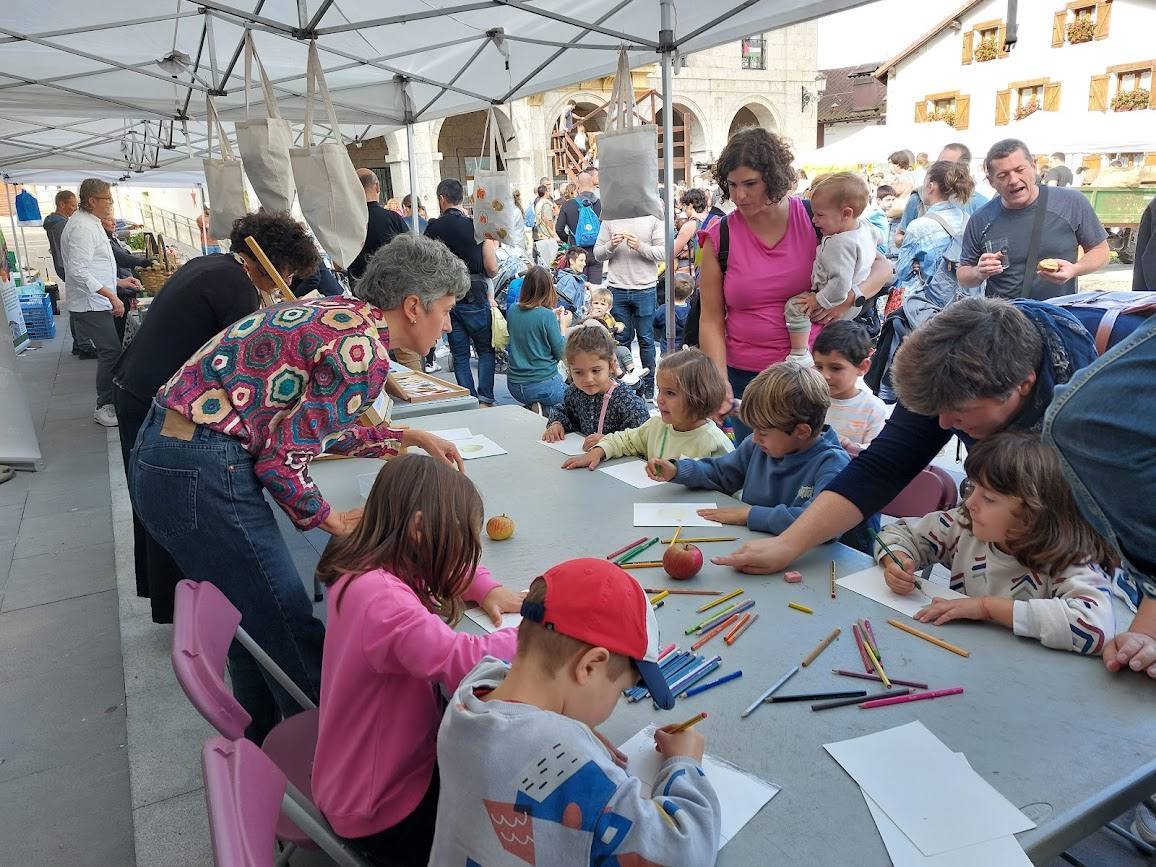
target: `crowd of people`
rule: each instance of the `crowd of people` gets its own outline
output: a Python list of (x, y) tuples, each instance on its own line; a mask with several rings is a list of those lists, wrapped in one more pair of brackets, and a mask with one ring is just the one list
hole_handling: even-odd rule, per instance
[[(897, 151), (889, 178), (844, 172), (799, 181), (789, 146), (771, 131), (739, 130), (719, 156), (711, 189), (678, 190), (677, 274), (663, 275), (665, 224), (654, 215), (602, 221), (597, 171), (582, 171), (568, 192), (543, 179), (526, 208), (527, 264), (501, 303), (494, 284), (504, 253), (493, 241), (477, 241), (462, 182), (448, 177), (437, 186), (437, 216), (427, 220), (415, 198), (381, 204), (377, 176), (361, 170), (369, 217), (365, 247), (340, 280), (320, 280), (318, 251), (306, 228), (286, 214), (254, 213), (234, 223), (229, 251), (196, 258), (173, 274), (124, 353), (113, 323), (124, 313), (115, 253), (101, 220), (112, 216), (108, 184), (86, 179), (76, 197), (58, 195), (58, 261), (77, 344), (90, 340), (98, 357), (97, 422), (118, 423), (136, 522), (136, 579), (158, 622), (172, 621), (173, 588), (180, 577), (215, 583), (241, 612), (243, 627), (321, 709), (312, 793), (333, 828), (378, 863), (499, 863), (506, 855), (482, 805), (507, 803), (525, 759), (559, 744), (577, 761), (590, 760), (579, 837), (591, 850), (663, 863), (711, 863), (721, 822), (697, 730), (658, 729), (661, 804), (641, 797), (598, 732), (623, 690), (641, 677), (662, 707), (672, 700), (654, 665), (655, 621), (642, 587), (607, 560), (569, 559), (535, 579), (526, 598), (499, 585), (480, 562), (483, 506), (453, 444), (421, 430), (363, 426), (358, 415), (384, 388), (391, 355), (420, 368), (447, 333), (457, 379), (485, 406), (495, 403), (494, 316), (504, 316), (509, 333), (507, 384), (516, 401), (541, 411), (544, 441), (581, 434), (584, 453), (562, 464), (571, 471), (627, 454), (645, 458), (650, 478), (741, 496), (741, 506), (704, 510), (704, 517), (767, 534), (714, 561), (750, 573), (778, 573), (815, 546), (836, 538), (878, 559), (894, 592), (913, 593), (918, 569), (941, 562), (963, 598), (930, 602), (920, 621), (987, 620), (1053, 648), (1103, 656), (1106, 668), (1156, 674), (1156, 573), (1151, 461), (1143, 461), (1156, 319), (1130, 318), (1099, 356), (1091, 334), (1060, 298), (1108, 260), (1107, 235), (1083, 196), (1056, 180), (1041, 185), (1029, 147), (1014, 139), (993, 144), (982, 161), (991, 201), (976, 196), (967, 146), (948, 142), (935, 161)], [(894, 559), (875, 544), (880, 511), (956, 436), (968, 449), (963, 505), (881, 529)], [(308, 475), (320, 453), (393, 458), (407, 445), (426, 451), (389, 460), (360, 510), (334, 511)], [(252, 719), (246, 735), (256, 741), (301, 708), (235, 643), (228, 656), (234, 691)], [(317, 570), (327, 589), (327, 624), (319, 622), (265, 495), (302, 530), (321, 528), (334, 536)], [(493, 620), (521, 611), (522, 626), (478, 637), (452, 630), (466, 602), (477, 602)], [(659, 291), (674, 294), (676, 348), (658, 356), (655, 328), (666, 329)], [(319, 295), (273, 303), (277, 279), (318, 280)], [(539, 861), (573, 841), (544, 834), (534, 840)], [(245, 237), (259, 242), (277, 276), (251, 255)]]

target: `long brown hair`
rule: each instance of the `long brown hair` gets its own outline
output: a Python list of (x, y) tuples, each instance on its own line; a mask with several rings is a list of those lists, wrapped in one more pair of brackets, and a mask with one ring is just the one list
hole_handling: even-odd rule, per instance
[(549, 272), (541, 266), (533, 266), (526, 272), (523, 282), (518, 304), (522, 309), (531, 309), (537, 307), (547, 307), (552, 309), (557, 306), (558, 302), (555, 286)]
[[(464, 610), (463, 595), (470, 584), (480, 558), (483, 505), (479, 492), (468, 478), (441, 461), (424, 455), (403, 455), (388, 461), (379, 473), (368, 498), (361, 522), (351, 534), (331, 540), (316, 569), (319, 580), (329, 587), (345, 575), (352, 575), (335, 600), (339, 607), (345, 591), (362, 573), (380, 568), (390, 571), (413, 590), (428, 610), (454, 624)], [(420, 513), (420, 525), (414, 522)]]
[[(1067, 481), (1063, 477), (1057, 453), (1033, 432), (1005, 432), (983, 440), (972, 447), (964, 464), (968, 479), (1003, 495), (1021, 500), (1017, 513), (1021, 525), (1009, 532), (1006, 542), (1007, 551), (1025, 567), (1044, 574), (1055, 575), (1072, 566), (1094, 563), (1109, 571), (1119, 565), (1119, 555), (1081, 515)], [(960, 508), (962, 526), (971, 529), (970, 516), (965, 505)]]

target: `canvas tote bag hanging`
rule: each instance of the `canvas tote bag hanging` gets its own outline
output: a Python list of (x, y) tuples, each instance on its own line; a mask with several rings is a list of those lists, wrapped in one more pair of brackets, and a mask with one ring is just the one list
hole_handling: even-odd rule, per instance
[[(209, 234), (216, 238), (228, 238), (231, 234), (233, 222), (248, 212), (245, 194), (242, 164), (234, 155), (227, 135), (217, 113), (212, 97), (207, 96), (208, 158), (203, 160), (203, 165), (209, 201)], [(220, 159), (213, 159), (213, 147), (214, 133), (219, 136)]]
[[(345, 268), (356, 259), (365, 243), (368, 218), (364, 189), (348, 154), (340, 139), (340, 128), (326, 84), (315, 41), (311, 41), (308, 54), (307, 89), (304, 125), (304, 147), (294, 148), (289, 151), (301, 211), (317, 241), (339, 267)], [(314, 101), (318, 91), (328, 116), (331, 140), (313, 144)]]
[(271, 85), (259, 58), (256, 58), (268, 117), (253, 119), (250, 114), (249, 97), (252, 64), (255, 54), (251, 33), (246, 30), (244, 59), (246, 120), (236, 122), (237, 144), (244, 170), (263, 208), (271, 212), (288, 212), (293, 204), (295, 189), (289, 154), (292, 138), (289, 124), (280, 115)]
[(490, 169), (476, 171), (474, 181), (474, 205), (473, 220), (477, 243), (492, 239), (498, 243), (519, 244), (524, 234), (524, 219), (513, 203), (512, 186), (508, 171), (497, 171), (499, 157), (506, 166), (506, 152), (494, 110), (489, 108), (487, 115), (481, 154), (482, 159), (486, 156), (488, 147)]
[(598, 138), (601, 210), (602, 221), (651, 215), (661, 219), (663, 213), (657, 190), (658, 174), (658, 150), (657, 125), (643, 124), (637, 119), (630, 71), (625, 48), (620, 48), (615, 81), (607, 111), (609, 129)]

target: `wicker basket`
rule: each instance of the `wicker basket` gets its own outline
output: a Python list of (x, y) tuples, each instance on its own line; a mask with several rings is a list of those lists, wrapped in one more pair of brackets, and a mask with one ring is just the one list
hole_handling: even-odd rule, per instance
[(170, 258), (162, 237), (147, 231), (144, 235), (144, 255), (152, 262), (149, 266), (136, 269), (136, 274), (145, 292), (154, 295), (160, 292), (169, 277), (179, 267)]

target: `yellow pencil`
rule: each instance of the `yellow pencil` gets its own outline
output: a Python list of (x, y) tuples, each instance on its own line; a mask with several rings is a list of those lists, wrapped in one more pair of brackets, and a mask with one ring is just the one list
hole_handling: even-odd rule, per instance
[[(681, 537), (681, 541), (685, 543), (714, 543), (733, 542), (738, 541), (738, 537)], [(668, 544), (673, 544), (674, 538), (670, 539), (663, 539), (661, 543)]]
[(650, 604), (656, 604), (670, 595), (670, 592), (667, 590), (663, 590), (656, 595), (650, 598)]
[(864, 640), (863, 644), (863, 648), (880, 679), (886, 689), (891, 689), (892, 685), (876, 655), (872, 649), (870, 643)]
[(808, 614), (813, 614), (813, 610), (807, 606), (793, 602), (789, 602), (788, 605), (789, 608)]
[(671, 734), (681, 732), (690, 728), (699, 722), (707, 718), (708, 714), (706, 712), (702, 712), (667, 731)]
[(704, 612), (711, 608), (728, 601), (745, 592), (740, 588), (723, 595), (700, 607), (695, 610), (699, 613)]
[(640, 561), (638, 562), (627, 562), (619, 564), (620, 568), (626, 569), (645, 568), (654, 568), (663, 566), (662, 561)]
[(935, 645), (964, 657), (970, 657), (970, 652), (947, 642), (895, 619), (888, 619), (888, 623), (893, 626), (925, 640)]
[(678, 538), (681, 531), (681, 524), (676, 529), (676, 530), (671, 539), (668, 547), (673, 547)]

